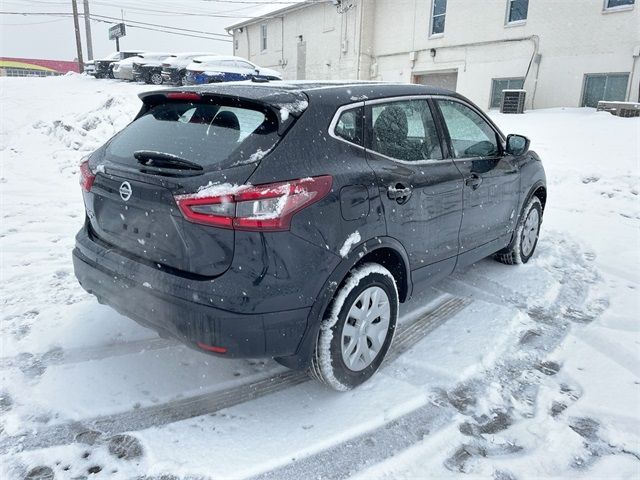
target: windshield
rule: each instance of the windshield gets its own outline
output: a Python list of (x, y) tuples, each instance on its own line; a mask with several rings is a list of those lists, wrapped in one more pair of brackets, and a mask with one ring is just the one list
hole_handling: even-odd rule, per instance
[(258, 159), (255, 153), (259, 151), (267, 151), (273, 147), (277, 141), (277, 118), (274, 113), (266, 109), (247, 108), (236, 105), (225, 105), (209, 103), (172, 102), (155, 106), (127, 127), (108, 144), (105, 153), (110, 160), (131, 165), (137, 164), (134, 154), (138, 151), (158, 152), (173, 155), (197, 164), (205, 168), (249, 162)]

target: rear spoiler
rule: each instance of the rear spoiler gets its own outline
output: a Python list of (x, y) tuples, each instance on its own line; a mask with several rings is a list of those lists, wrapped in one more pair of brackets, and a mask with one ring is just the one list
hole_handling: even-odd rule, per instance
[(300, 117), (308, 107), (308, 97), (301, 91), (281, 91), (270, 89), (265, 95), (257, 96), (248, 89), (260, 88), (253, 85), (239, 84), (243, 87), (237, 91), (208, 91), (188, 89), (170, 89), (159, 91), (142, 92), (138, 95), (144, 104), (134, 119), (139, 118), (153, 106), (171, 101), (191, 101), (195, 102), (219, 99), (226, 103), (236, 103), (250, 107), (267, 108), (275, 113), (279, 119), (278, 134), (283, 135), (294, 124), (296, 119)]

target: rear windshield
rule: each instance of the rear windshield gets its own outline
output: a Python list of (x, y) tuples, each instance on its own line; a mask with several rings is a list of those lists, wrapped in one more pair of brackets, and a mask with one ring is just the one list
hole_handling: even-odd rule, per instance
[(259, 160), (263, 155), (258, 152), (266, 152), (273, 148), (278, 140), (276, 115), (268, 109), (250, 108), (244, 106), (209, 103), (170, 102), (154, 106), (132, 123), (110, 141), (105, 152), (111, 161), (133, 165), (138, 164), (133, 154), (138, 151), (158, 152), (173, 155), (205, 167), (227, 167)]

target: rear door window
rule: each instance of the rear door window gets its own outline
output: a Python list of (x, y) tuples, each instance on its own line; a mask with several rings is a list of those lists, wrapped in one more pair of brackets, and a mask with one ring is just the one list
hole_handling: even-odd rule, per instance
[(108, 143), (106, 151), (109, 160), (125, 164), (136, 165), (135, 152), (140, 151), (158, 152), (173, 155), (198, 164), (205, 168), (217, 166), (228, 161), (241, 161), (248, 158), (258, 150), (266, 151), (273, 147), (278, 139), (277, 129), (278, 125), (276, 114), (267, 109), (248, 108), (236, 105), (223, 105), (211, 103), (170, 102), (155, 106), (128, 126)]
[(347, 141), (358, 145), (362, 145), (363, 131), (363, 124), (362, 120), (363, 116), (363, 108), (359, 107), (343, 112), (340, 116), (333, 131), (335, 135)]
[(370, 112), (371, 122), (368, 127), (372, 133), (368, 137), (366, 147), (373, 151), (395, 159), (406, 161), (439, 160), (443, 158), (436, 126), (427, 99), (416, 100), (398, 101), (373, 105)]

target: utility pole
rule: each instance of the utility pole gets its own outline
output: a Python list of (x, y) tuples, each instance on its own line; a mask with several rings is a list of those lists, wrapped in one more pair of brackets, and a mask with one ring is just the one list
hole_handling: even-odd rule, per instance
[(92, 39), (90, 19), (89, 0), (84, 0), (84, 15), (86, 36), (87, 52), (88, 60), (93, 60), (93, 56)]
[(84, 69), (82, 52), (82, 48), (79, 23), (78, 15), (77, 0), (72, 0), (72, 6), (74, 23), (76, 43), (77, 55), (78, 64), (80, 73), (82, 73)]

